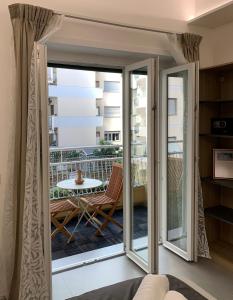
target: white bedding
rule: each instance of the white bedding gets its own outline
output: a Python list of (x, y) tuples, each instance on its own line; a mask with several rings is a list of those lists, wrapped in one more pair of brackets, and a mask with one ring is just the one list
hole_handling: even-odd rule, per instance
[(155, 275), (149, 274), (144, 277), (133, 299), (134, 300), (188, 300), (183, 295), (175, 291), (169, 291), (169, 283), (168, 278), (164, 275)]

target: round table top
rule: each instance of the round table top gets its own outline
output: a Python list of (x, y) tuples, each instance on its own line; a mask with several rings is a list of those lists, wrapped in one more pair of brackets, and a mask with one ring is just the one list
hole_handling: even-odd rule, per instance
[(61, 181), (57, 183), (57, 187), (64, 189), (73, 190), (80, 190), (94, 188), (101, 186), (103, 184), (102, 181), (96, 179), (86, 178), (82, 178), (84, 179), (84, 183), (79, 185), (75, 183), (75, 179), (73, 178), (74, 179), (69, 179)]

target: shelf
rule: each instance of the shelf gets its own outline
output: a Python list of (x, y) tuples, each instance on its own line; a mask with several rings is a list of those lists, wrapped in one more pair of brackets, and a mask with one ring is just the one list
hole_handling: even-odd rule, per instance
[(205, 182), (217, 185), (224, 187), (233, 189), (233, 180), (221, 179), (214, 179), (210, 177), (202, 177), (201, 180)]
[(231, 135), (221, 135), (206, 133), (200, 133), (199, 136), (207, 137), (220, 138), (233, 138), (233, 136)]
[(211, 217), (223, 222), (229, 224), (233, 225), (233, 209), (219, 205), (219, 206), (212, 207), (208, 208), (205, 209), (205, 216)]
[(202, 104), (233, 104), (233, 99), (227, 100), (215, 99), (217, 100), (200, 100), (199, 103)]

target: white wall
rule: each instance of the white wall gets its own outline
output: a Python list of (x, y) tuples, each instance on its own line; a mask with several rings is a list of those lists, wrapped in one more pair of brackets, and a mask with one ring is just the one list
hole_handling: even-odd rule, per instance
[(233, 34), (232, 36), (233, 28), (233, 22), (213, 29), (207, 30), (202, 28), (192, 27), (192, 31), (194, 31), (202, 35), (203, 39), (200, 45), (200, 67), (203, 68), (225, 64), (233, 63)]
[(57, 85), (68, 86), (76, 86), (86, 88), (95, 88), (95, 72), (93, 71), (84, 71), (68, 69), (59, 68), (58, 70), (57, 68)]
[(213, 65), (219, 65), (233, 62), (233, 33), (232, 35), (233, 29), (233, 23), (230, 23), (223, 26), (218, 27), (213, 30), (211, 36), (212, 40), (213, 58)]
[[(198, 33), (202, 35), (203, 37), (200, 48), (200, 64), (201, 68), (210, 67), (233, 62), (233, 38), (232, 34), (233, 28), (233, 23), (228, 23), (228, 24), (212, 29), (208, 29), (194, 26), (189, 28), (193, 31)], [(222, 5), (232, 2), (228, 0), (196, 0), (195, 7), (195, 12), (194, 17), (201, 14), (205, 13)]]
[[(71, 128), (59, 127), (58, 130), (58, 147), (79, 147), (92, 146), (96, 144), (96, 127), (94, 128), (87, 127), (77, 128)], [(84, 136), (83, 132), (84, 133), (86, 134)]]

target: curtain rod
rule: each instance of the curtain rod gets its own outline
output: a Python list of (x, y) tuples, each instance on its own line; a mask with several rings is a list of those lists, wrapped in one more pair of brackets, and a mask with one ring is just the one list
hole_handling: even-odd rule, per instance
[(79, 16), (68, 14), (63, 14), (60, 12), (54, 12), (59, 15), (63, 15), (68, 18), (73, 19), (95, 23), (112, 26), (123, 28), (131, 29), (136, 30), (151, 32), (157, 33), (172, 34), (181, 34), (181, 32), (175, 32), (167, 31), (156, 29), (149, 28), (137, 26), (123, 24), (121, 23), (116, 23), (98, 19), (94, 19), (92, 18)]

